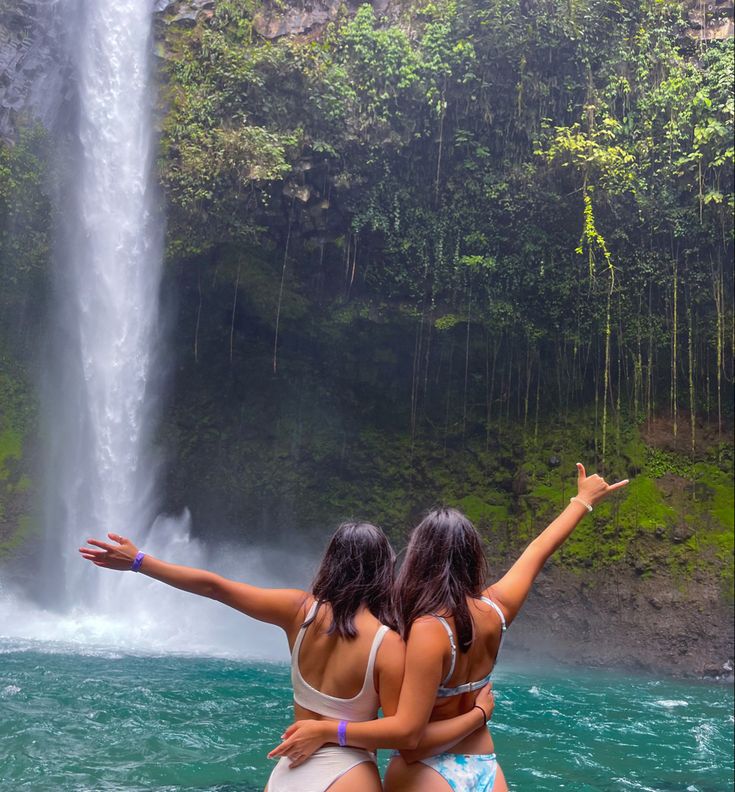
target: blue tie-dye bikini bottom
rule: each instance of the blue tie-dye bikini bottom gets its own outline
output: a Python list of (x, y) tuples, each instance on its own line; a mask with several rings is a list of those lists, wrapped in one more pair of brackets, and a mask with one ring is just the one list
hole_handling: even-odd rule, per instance
[(449, 785), (454, 792), (492, 792), (497, 770), (496, 754), (460, 754), (444, 753), (420, 760), (424, 764), (430, 767), (440, 774)]

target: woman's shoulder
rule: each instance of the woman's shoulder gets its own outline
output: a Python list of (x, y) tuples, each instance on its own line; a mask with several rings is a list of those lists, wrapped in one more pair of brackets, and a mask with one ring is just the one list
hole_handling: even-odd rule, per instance
[(400, 634), (395, 629), (388, 628), (384, 633), (381, 643), (381, 647), (387, 646), (389, 648), (396, 648), (405, 646), (404, 642)]
[(398, 632), (389, 628), (383, 633), (378, 653), (378, 657), (384, 656), (389, 654), (393, 656), (400, 655), (402, 656), (405, 652), (405, 644), (402, 638)]
[[(480, 598), (474, 600), (482, 609), (488, 612), (498, 613), (498, 609), (502, 612), (504, 619), (509, 620), (509, 610), (496, 590), (494, 585), (489, 585), (482, 593)], [(486, 600), (490, 600), (489, 604)]]
[(446, 643), (447, 631), (446, 622), (443, 623), (441, 619), (433, 615), (428, 614), (419, 617), (412, 623), (410, 637), (414, 637), (423, 641), (440, 640)]
[(389, 628), (384, 634), (376, 656), (375, 669), (378, 674), (388, 674), (399, 679), (402, 678), (404, 671), (406, 648), (405, 644), (399, 633)]
[(309, 613), (317, 601), (311, 593), (303, 590), (293, 589), (294, 600), (297, 605), (297, 610), (294, 618), (301, 623), (306, 620)]

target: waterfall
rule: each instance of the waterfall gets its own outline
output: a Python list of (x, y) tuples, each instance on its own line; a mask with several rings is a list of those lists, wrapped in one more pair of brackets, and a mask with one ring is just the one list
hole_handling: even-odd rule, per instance
[[(151, 118), (151, 4), (146, 0), (90, 0), (82, 7), (76, 35), (71, 36), (78, 91), (78, 129), (68, 194), (67, 237), (59, 262), (62, 325), (69, 334), (58, 334), (57, 360), (63, 361), (65, 373), (57, 391), (63, 418), (50, 424), (61, 454), (49, 475), (53, 495), (61, 502), (52, 515), (62, 514), (64, 537), (78, 537), (80, 532), (102, 537), (109, 531), (140, 536), (154, 518), (157, 466), (151, 450), (151, 432), (160, 394), (155, 375), (161, 338), (158, 317), (159, 292), (162, 262), (161, 227), (151, 170), (154, 147)], [(66, 598), (100, 582), (69, 553), (65, 563), (64, 584)]]
[(197, 567), (213, 561), (223, 573), (262, 580), (263, 556), (221, 547), (215, 555), (190, 537), (188, 517), (157, 516), (159, 465), (153, 441), (160, 406), (165, 337), (160, 316), (163, 226), (153, 171), (156, 141), (153, 129), (152, 0), (82, 0), (68, 17), (66, 33), (77, 96), (77, 117), (70, 127), (59, 192), (61, 221), (56, 254), (55, 316), (50, 341), (51, 352), (43, 387), (47, 456), (43, 575), (33, 586), (39, 608), (5, 598), (0, 606), (1, 634), (84, 644), (114, 644), (130, 648), (230, 652), (272, 656), (282, 639), (220, 605), (177, 592), (137, 574), (103, 571), (82, 560), (76, 550), (88, 537), (105, 538), (108, 531), (128, 536), (149, 552)]

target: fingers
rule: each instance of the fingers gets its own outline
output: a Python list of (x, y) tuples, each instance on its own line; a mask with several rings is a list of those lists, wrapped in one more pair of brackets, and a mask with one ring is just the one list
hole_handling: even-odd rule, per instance
[(281, 736), (282, 739), (287, 739), (298, 730), (299, 726), (298, 722), (294, 722), (287, 728)]
[(79, 548), (79, 551), (83, 558), (91, 562), (98, 567), (109, 567), (109, 558), (107, 552), (102, 550), (96, 550), (89, 548)]
[(106, 551), (98, 550), (93, 550), (89, 548), (79, 548), (79, 552), (85, 560), (96, 562), (101, 561), (107, 557)]
[(479, 690), (476, 698), (475, 703), (480, 705), (488, 715), (492, 714), (495, 702), (494, 693), (492, 689), (492, 683), (489, 683)]
[(108, 533), (107, 536), (114, 541), (119, 544), (125, 544), (128, 540), (126, 539), (120, 535), (113, 533)]
[(277, 747), (267, 754), (267, 758), (271, 759), (278, 758), (286, 754), (291, 744), (290, 740), (285, 740), (281, 743)]
[(98, 540), (92, 539), (88, 539), (87, 543), (94, 546), (106, 551), (112, 551), (116, 549), (116, 548), (109, 544)]
[(578, 486), (586, 482), (587, 491), (593, 496), (599, 497), (600, 495), (604, 496), (609, 493), (620, 489), (629, 483), (629, 478), (612, 484), (608, 484), (605, 478), (596, 473), (592, 474), (591, 476), (587, 476), (586, 471), (582, 463), (576, 463), (578, 474)]

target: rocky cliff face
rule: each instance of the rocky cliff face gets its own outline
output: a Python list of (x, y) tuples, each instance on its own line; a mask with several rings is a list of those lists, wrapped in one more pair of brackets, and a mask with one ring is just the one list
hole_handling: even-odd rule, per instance
[[(0, 0), (0, 139), (13, 140), (19, 124), (38, 122), (51, 129), (66, 99), (65, 94), (69, 69), (64, 56), (61, 36), (63, 15), (74, 11), (75, 4), (71, 2), (61, 4), (55, 0)], [(255, 16), (254, 27), (262, 37), (272, 39), (287, 35), (313, 35), (344, 11), (354, 13), (362, 0), (290, 0), (286, 3), (264, 0), (261, 11)], [(698, 0), (684, 0), (690, 27), (688, 33), (691, 38), (702, 41), (733, 37), (733, 0), (715, 0), (706, 4)], [(151, 0), (160, 25), (194, 25), (200, 15), (212, 15), (216, 0)], [(373, 0), (372, 4), (379, 15), (390, 14), (392, 6), (399, 5), (393, 0)]]
[(684, 5), (688, 21), (690, 26), (687, 32), (691, 38), (702, 41), (720, 40), (733, 37), (735, 30), (733, 20), (734, 0), (709, 0), (705, 2), (701, 0), (685, 0)]
[(0, 138), (13, 139), (18, 125), (37, 121), (47, 127), (52, 127), (65, 98), (64, 88), (68, 71), (64, 62), (62, 39), (60, 34), (61, 8), (52, 0), (0, 0)]
[(561, 662), (591, 666), (624, 668), (628, 670), (733, 681), (733, 613), (723, 594), (720, 582), (700, 572), (684, 585), (661, 566), (652, 578), (643, 578), (633, 570), (620, 567), (604, 575), (578, 575), (562, 569), (552, 560), (540, 576), (518, 620), (509, 633), (509, 646), (530, 657), (545, 657)]
[[(272, 39), (287, 35), (301, 35), (318, 32), (325, 24), (337, 18), (342, 10), (353, 14), (365, 0), (293, 0), (288, 4), (272, 0), (267, 0), (263, 5), (261, 12), (255, 16), (254, 25), (257, 32), (265, 38)], [(382, 15), (387, 12), (391, 0), (373, 0), (372, 4), (377, 14)]]
[[(64, 106), (71, 96), (69, 89), (70, 66), (63, 40), (66, 17), (77, 12), (77, 0), (67, 0), (61, 3), (56, 0), (0, 0), (0, 140), (13, 140), (20, 126), (37, 123), (49, 129), (54, 127)], [(153, 0), (159, 23), (165, 25), (178, 24), (193, 25), (200, 14), (211, 14), (215, 0)]]
[(187, 26), (193, 26), (201, 15), (207, 16), (211, 15), (215, 4), (215, 0), (158, 0), (153, 9), (157, 15), (157, 22), (167, 25), (176, 24)]

